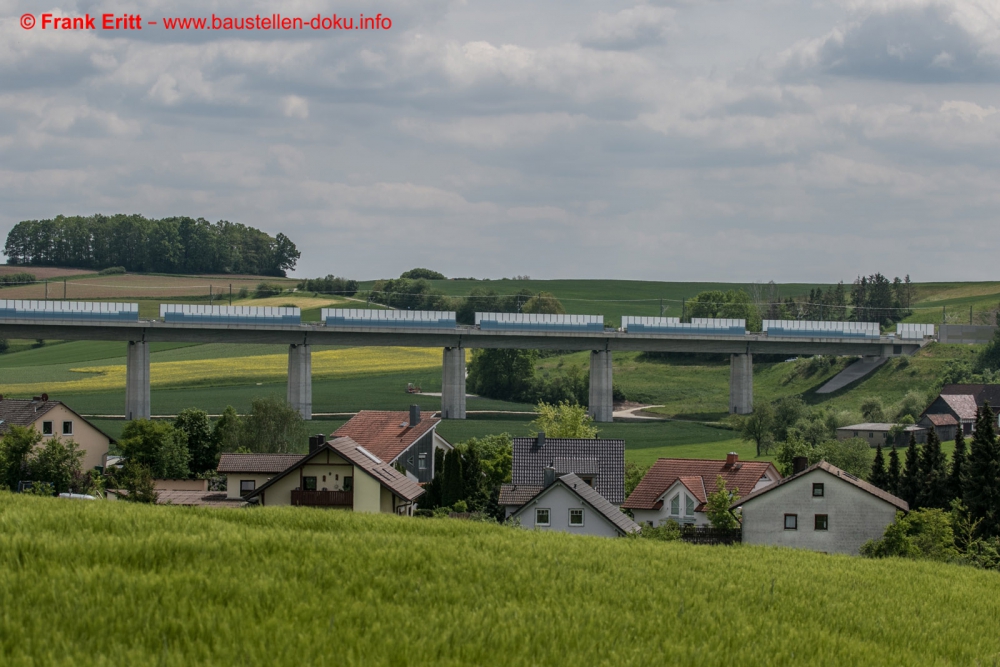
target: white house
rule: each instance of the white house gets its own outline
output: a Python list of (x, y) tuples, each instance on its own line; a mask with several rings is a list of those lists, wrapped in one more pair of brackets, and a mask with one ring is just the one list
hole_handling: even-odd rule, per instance
[(720, 477), (724, 480), (728, 491), (738, 490), (742, 497), (776, 482), (782, 478), (772, 463), (764, 461), (750, 461), (740, 462), (736, 453), (730, 453), (725, 460), (677, 459), (659, 458), (625, 502), (623, 508), (632, 510), (636, 522), (657, 526), (669, 520), (682, 524), (706, 525), (710, 523), (705, 510), (708, 496), (718, 490), (717, 484)]
[(522, 528), (548, 530), (595, 536), (616, 537), (639, 531), (640, 527), (581, 478), (572, 473), (555, 477), (553, 468), (549, 468), (546, 473), (549, 478), (544, 488), (526, 502), (511, 515), (511, 519), (520, 521)]
[(907, 502), (823, 461), (807, 468), (796, 460), (796, 465), (806, 469), (775, 484), (768, 486), (737, 501), (730, 510), (742, 507), (742, 540), (744, 544), (783, 546), (824, 552), (856, 555), (867, 540), (881, 538), (887, 526), (894, 521), (897, 511), (908, 511)]

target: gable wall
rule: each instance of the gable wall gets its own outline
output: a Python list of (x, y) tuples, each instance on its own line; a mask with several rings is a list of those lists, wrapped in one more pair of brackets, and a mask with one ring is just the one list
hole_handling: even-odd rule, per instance
[[(553, 484), (547, 491), (526, 506), (519, 515), (521, 526), (530, 529), (549, 530), (576, 534), (615, 537), (621, 534), (605, 517), (585, 503), (577, 496), (560, 484)], [(569, 508), (584, 508), (584, 527), (569, 527)], [(550, 527), (535, 526), (535, 508), (548, 508), (550, 512)]]
[[(888, 503), (825, 471), (815, 470), (752, 500), (743, 507), (743, 543), (801, 548), (830, 553), (858, 555), (861, 545), (868, 540), (881, 538), (886, 527), (895, 519), (896, 508)], [(815, 531), (814, 526), (815, 514), (828, 514), (830, 528), (826, 531)], [(784, 517), (786, 513), (798, 515), (798, 529), (784, 530)], [(813, 498), (812, 483), (823, 483), (825, 495), (821, 498)]]
[[(43, 422), (50, 420), (53, 424), (53, 437), (58, 437), (64, 440), (73, 440), (84, 453), (81, 464), (84, 471), (104, 465), (104, 457), (108, 451), (110, 443), (110, 439), (82, 418), (74, 413), (63, 405), (57, 405), (34, 422), (33, 426), (38, 433), (43, 433)], [(73, 421), (73, 435), (62, 436), (62, 425), (64, 421)], [(51, 436), (45, 436), (46, 440)]]

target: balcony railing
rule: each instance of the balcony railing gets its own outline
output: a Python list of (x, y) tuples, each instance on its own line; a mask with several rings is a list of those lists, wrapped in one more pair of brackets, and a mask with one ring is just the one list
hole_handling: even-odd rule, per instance
[(336, 507), (353, 507), (353, 491), (313, 491), (293, 490), (291, 493), (291, 504), (295, 506)]

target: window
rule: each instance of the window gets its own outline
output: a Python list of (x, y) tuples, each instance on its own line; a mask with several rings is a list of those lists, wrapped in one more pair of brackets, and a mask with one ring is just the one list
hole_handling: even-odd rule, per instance
[(594, 483), (593, 485), (594, 480), (593, 476), (581, 476), (582, 481), (588, 485), (589, 486), (593, 487)]
[(784, 526), (785, 530), (797, 530), (797, 514), (784, 514)]
[(816, 514), (815, 517), (814, 529), (818, 531), (824, 531), (828, 530), (828, 515), (824, 514)]
[(346, 492), (353, 490), (353, 476), (345, 476), (343, 483), (343, 490)]
[(670, 514), (673, 516), (679, 516), (680, 512), (680, 495), (675, 495), (670, 501)]
[(813, 497), (824, 497), (825, 492), (823, 483), (813, 483), (812, 488), (812, 493)]
[(581, 508), (577, 509), (569, 509), (569, 525), (572, 527), (582, 527), (584, 524), (584, 510)]
[(247, 495), (251, 493), (255, 490), (255, 480), (240, 480), (240, 495), (243, 496)]
[(314, 475), (309, 477), (303, 477), (302, 489), (305, 491), (317, 491), (317, 479)]
[(62, 435), (73, 435), (73, 421), (64, 421), (62, 424)]
[(43, 435), (53, 435), (53, 422), (49, 421), (44, 421), (42, 424), (42, 431)]
[(420, 453), (418, 456), (418, 470), (427, 470), (427, 453)]
[(696, 504), (693, 498), (685, 495), (685, 513), (686, 517), (693, 517), (695, 509)]
[(870, 440), (873, 436), (873, 433), (869, 432), (868, 436)]
[(546, 508), (536, 508), (536, 512), (535, 523), (536, 526), (550, 526), (550, 510)]

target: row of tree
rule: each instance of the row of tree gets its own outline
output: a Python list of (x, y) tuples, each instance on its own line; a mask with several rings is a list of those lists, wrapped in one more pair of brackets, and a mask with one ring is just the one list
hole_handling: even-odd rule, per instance
[(1000, 537), (1000, 446), (994, 424), (994, 415), (988, 404), (977, 411), (972, 439), (967, 453), (965, 439), (960, 427), (956, 434), (955, 449), (949, 466), (938, 437), (933, 429), (928, 431), (927, 441), (922, 447), (911, 437), (902, 467), (895, 446), (890, 449), (887, 464), (881, 446), (877, 448), (869, 477), (871, 483), (907, 501), (911, 508), (949, 509), (956, 500), (962, 503), (977, 526), (977, 535), (992, 537)]
[(134, 272), (247, 274), (282, 276), (295, 266), (301, 254), (288, 237), (280, 233), (273, 237), (258, 229), (222, 220), (213, 224), (202, 218), (178, 217), (152, 219), (137, 215), (58, 216), (53, 219), (21, 221), (12, 228), (7, 237), (4, 251), (10, 264), (101, 269), (118, 266)]

